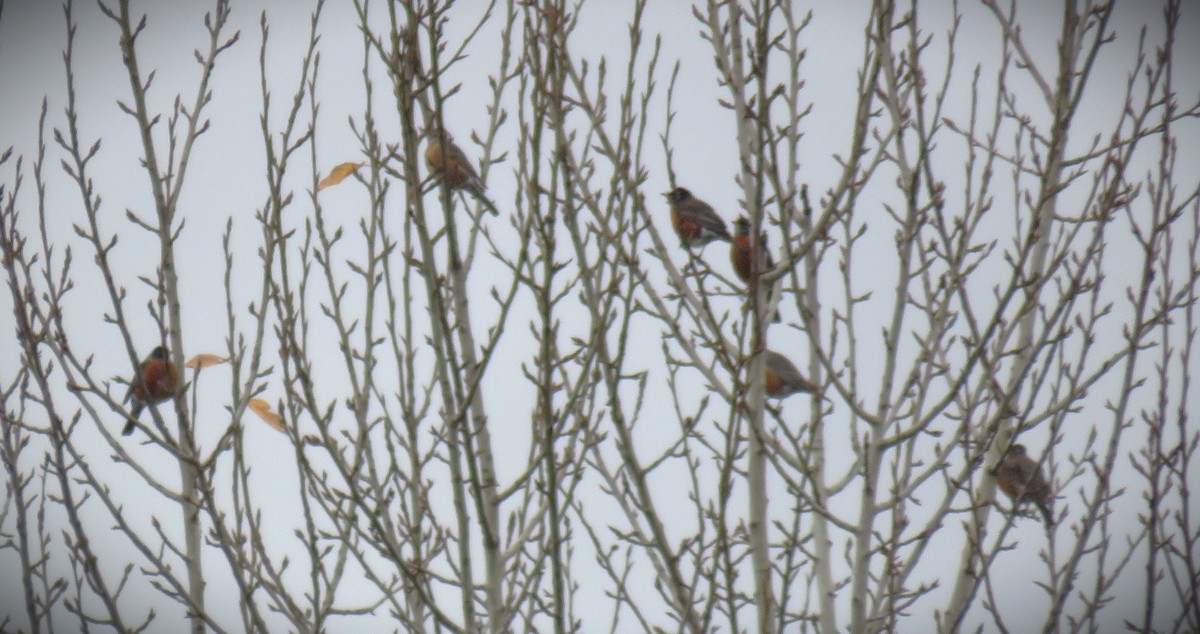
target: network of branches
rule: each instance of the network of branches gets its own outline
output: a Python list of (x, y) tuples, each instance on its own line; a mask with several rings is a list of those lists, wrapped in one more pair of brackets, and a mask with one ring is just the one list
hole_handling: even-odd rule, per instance
[[(313, 3), (302, 27), (293, 4), (259, 8), (216, 0), (200, 20), (160, 4), (64, 2), (59, 23), (39, 114), (4, 122), (0, 159), (0, 252), (7, 289), (0, 381), (0, 570), (0, 630), (533, 632), (1148, 631), (1200, 631), (1200, 527), (1188, 484), (1197, 482), (1199, 432), (1190, 422), (1200, 264), (1200, 86), (1181, 67), (1198, 22), (1181, 0), (1128, 7), (1111, 0), (815, 3), (769, 0), (614, 3), (554, 0)], [(0, 35), (21, 28), (0, 2)], [(20, 62), (5, 50), (0, 71)]]

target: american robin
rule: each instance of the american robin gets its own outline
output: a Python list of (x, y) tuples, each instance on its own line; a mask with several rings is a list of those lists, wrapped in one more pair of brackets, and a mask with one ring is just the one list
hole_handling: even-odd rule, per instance
[(792, 362), (783, 355), (773, 351), (767, 351), (765, 381), (765, 389), (768, 396), (779, 398), (784, 398), (796, 393), (814, 393), (820, 388), (802, 376), (800, 372)]
[(160, 403), (173, 397), (178, 385), (178, 372), (169, 359), (166, 349), (162, 346), (157, 346), (139, 366), (138, 376), (131, 382), (130, 389), (125, 399), (126, 402), (132, 402), (130, 417), (122, 431), (122, 435), (131, 435), (136, 428), (136, 421), (147, 405)]
[(485, 187), (466, 155), (454, 142), (448, 132), (431, 127), (427, 134), (429, 138), (424, 153), (426, 163), (431, 173), (452, 190), (466, 190), (482, 201), (492, 215), (498, 215), (496, 208), (484, 195)]
[(1047, 526), (1051, 526), (1054, 522), (1052, 509), (1053, 499), (1050, 484), (1041, 471), (1036, 461), (1027, 455), (1026, 448), (1020, 444), (1014, 444), (1009, 448), (1000, 462), (993, 471), (999, 488), (1014, 501), (1014, 507), (1025, 501), (1031, 501), (1036, 505), (1044, 517)]
[(684, 247), (703, 246), (715, 240), (732, 241), (723, 221), (710, 205), (692, 195), (689, 190), (681, 187), (664, 194), (670, 203), (672, 224)]
[[(741, 280), (749, 285), (755, 260), (753, 256), (751, 242), (749, 234), (750, 228), (750, 220), (742, 215), (733, 222), (735, 230), (730, 249), (731, 261), (735, 272)], [(774, 267), (773, 259), (766, 247), (766, 237), (765, 233), (760, 236), (759, 245), (765, 256), (761, 265), (765, 271)], [(777, 311), (772, 317), (772, 321), (777, 323), (781, 320)]]
[[(749, 283), (753, 269), (755, 259), (752, 253), (752, 248), (749, 234), (750, 228), (750, 220), (742, 215), (733, 222), (735, 229), (730, 251), (733, 267), (739, 278), (744, 282)], [(774, 261), (766, 247), (766, 235), (762, 234), (759, 241), (759, 245), (766, 254), (762, 266), (764, 271), (774, 267)]]

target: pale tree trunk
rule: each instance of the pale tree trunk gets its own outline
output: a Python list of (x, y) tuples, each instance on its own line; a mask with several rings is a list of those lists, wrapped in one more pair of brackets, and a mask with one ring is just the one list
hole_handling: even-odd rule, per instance
[[(1037, 314), (1039, 290), (1048, 278), (1047, 259), (1056, 221), (1058, 196), (1063, 174), (1063, 158), (1069, 134), (1074, 96), (1083, 87), (1076, 84), (1076, 61), (1085, 43), (1075, 2), (1064, 2), (1063, 24), (1058, 46), (1060, 55), (1056, 80), (1052, 86), (1042, 79), (1032, 60), (1026, 60), (1030, 72), (1035, 75), (1052, 116), (1052, 134), (1044, 161), (1045, 171), (1040, 177), (1042, 183), (1034, 217), (1030, 229), (1030, 257), (1021, 274), (1026, 292), (1018, 301), (1021, 308), (1015, 342), (1018, 355), (1004, 393), (1009, 401), (1005, 407), (1015, 411), (1022, 383), (1033, 361), (1033, 329)], [(990, 505), (983, 503), (975, 509), (967, 525), (968, 537), (962, 552), (953, 593), (947, 607), (944, 627), (947, 632), (958, 629), (969, 603), (977, 588), (980, 550), (985, 537)], [(977, 434), (976, 441), (990, 447), (985, 459), (988, 464), (996, 464), (1011, 440), (1013, 420), (1005, 416), (996, 429), (983, 429)], [(996, 482), (990, 471), (984, 471), (976, 499), (985, 502), (996, 496)], [(997, 5), (989, 4), (999, 21), (1009, 20)], [(1003, 24), (1004, 33), (1015, 33), (1015, 25)], [(1014, 42), (1014, 49), (1024, 50), (1019, 42)]]

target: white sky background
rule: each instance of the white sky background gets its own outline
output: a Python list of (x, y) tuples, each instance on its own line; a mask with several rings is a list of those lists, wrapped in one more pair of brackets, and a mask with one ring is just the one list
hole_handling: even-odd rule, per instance
[[(256, 250), (261, 238), (253, 213), (265, 202), (258, 66), (260, 12), (266, 9), (271, 28), (268, 60), (274, 125), (290, 105), (308, 35), (310, 6), (302, 2), (235, 2), (228, 34), (240, 29), (242, 39), (218, 60), (207, 117), (212, 128), (199, 140), (179, 210), (187, 223), (179, 248), (186, 354), (224, 350), (225, 324), (221, 236), (228, 218), (235, 223), (235, 264), (246, 276), (235, 280), (235, 305), (244, 309), (257, 290)], [(133, 120), (120, 112), (115, 100), (128, 98), (128, 82), (117, 46), (117, 28), (90, 2), (75, 7), (79, 29), (75, 46), (81, 131), (85, 140), (104, 139), (92, 173), (104, 205), (103, 229), (121, 236), (113, 260), (129, 293), (127, 308), (144, 329), (134, 336), (143, 355), (158, 338), (144, 307), (153, 294), (136, 276), (153, 274), (157, 240), (125, 221), (126, 207), (148, 218), (153, 207), (138, 159), (142, 150)], [(716, 103), (726, 92), (717, 86), (710, 48), (685, 1), (651, 1), (644, 24), (649, 37), (662, 34), (663, 51), (648, 136), (650, 179), (644, 192), (656, 204), (669, 185), (660, 142), (669, 69), (678, 60), (683, 66), (675, 99), (674, 167), (682, 184), (715, 206), (728, 221), (738, 214), (737, 159), (732, 117)], [(861, 60), (866, 2), (813, 1), (813, 21), (803, 36), (810, 50), (802, 72), (813, 113), (805, 122), (801, 161), (814, 202), (841, 174), (831, 155), (847, 153), (856, 75)], [(63, 15), (58, 2), (7, 1), (0, 21), (0, 150), (10, 145), (29, 162), (36, 154), (36, 124), (42, 97), (49, 98), (49, 129), (64, 126)], [(95, 355), (97, 376), (125, 376), (130, 368), (120, 337), (100, 316), (108, 301), (86, 246), (70, 226), (83, 220), (78, 190), (57, 168), (62, 154), (48, 137), (49, 220), (56, 244), (73, 244), (75, 282), (66, 317), (77, 353)], [(316, 170), (323, 174), (340, 162), (364, 160), (346, 118), (362, 119), (362, 42), (350, 3), (332, 2), (322, 18)], [(143, 72), (157, 70), (150, 109), (166, 115), (177, 92), (190, 105), (199, 71), (191, 50), (207, 46), (201, 20), (209, 2), (139, 3), (136, 12), (150, 11), (149, 25), (138, 46)], [(1146, 23), (1152, 43), (1163, 26), (1158, 3), (1129, 2), (1118, 5), (1117, 41), (1107, 47), (1088, 90), (1114, 98), (1078, 118), (1071, 145), (1076, 151), (1091, 142), (1091, 131), (1107, 133), (1117, 116), (1139, 28)], [(498, 452), (513, 451), (509, 470), (498, 460), (502, 482), (526, 459), (532, 391), (516, 369), (529, 338), (525, 315), (513, 319), (502, 352), (515, 360), (512, 371), (493, 374), (485, 385), (485, 398), (494, 412), (511, 411), (512, 421), (493, 419)], [(501, 23), (497, 18), (468, 49), (470, 59), (448, 72), (445, 83), (462, 82), (462, 91), (447, 104), (446, 123), (470, 155), (479, 156), (468, 133), (484, 129)], [(1011, 534), (1020, 544), (996, 564), (1018, 580), (998, 599), (1011, 615), (1006, 624), (1016, 632), (1042, 622), (1046, 598), (1029, 574), (1045, 574), (1037, 553), (1046, 547), (1043, 529), (1033, 521), (1018, 521)], [(608, 55), (611, 78), (619, 82), (627, 53), (625, 42), (631, 2), (593, 2), (583, 9), (587, 26), (572, 34), (571, 52), (593, 60)], [(973, 2), (964, 2), (964, 42), (979, 42), (978, 48), (959, 48), (949, 115), (966, 113), (971, 67), (981, 63), (984, 90), (990, 91), (1000, 46), (993, 18)], [(297, 487), (287, 440), (267, 427), (248, 425), (249, 450), (278, 458), (256, 462), (260, 501), (276, 499), (275, 512), (287, 517)], [(1175, 80), (1183, 102), (1192, 101), (1200, 88), (1194, 62), (1200, 61), (1200, 6), (1186, 4), (1178, 54)], [(1051, 70), (1060, 12), (1031, 1), (1018, 3), (1026, 41)], [(200, 441), (216, 439), (228, 422), (221, 398), (227, 371), (216, 367), (201, 386)], [(363, 187), (349, 180), (320, 194), (328, 219), (342, 216), (347, 234), (354, 234), (367, 200)], [(925, 57), (935, 90), (940, 85), (949, 2), (928, 2), (921, 9), (926, 31), (935, 38)], [(673, 405), (664, 391), (662, 400), (647, 402), (646, 421), (660, 417), (669, 433), (643, 425), (636, 430), (649, 455), (673, 441), (678, 430)], [(504, 268), (486, 266), (486, 253), (471, 280), (478, 290), (471, 317), (480, 332), (496, 312), (485, 291), (509, 282)], [(661, 372), (661, 332), (636, 328), (632, 349), (646, 349), (646, 367)], [(806, 367), (804, 335), (775, 327), (771, 345)], [(304, 192), (312, 186), (311, 175), (297, 170), (287, 179), (298, 200), (287, 212), (298, 224), (311, 207)], [(502, 211), (511, 206), (514, 183), (502, 163), (489, 174), (488, 186)], [(475, 22), (485, 2), (460, 2), (452, 14), (448, 35), (452, 41)], [(960, 550), (957, 541), (928, 552), (930, 571), (944, 566), (943, 583), (949, 584)], [(394, 117), (387, 117), (390, 89), (376, 62), (373, 67), (382, 133), (395, 132)], [(858, 263), (862, 290), (890, 285), (886, 263)], [(1183, 182), (1196, 182), (1200, 137), (1192, 124), (1179, 151), (1192, 158)], [(98, 434), (93, 465), (118, 483), (128, 466), (113, 464)], [(13, 339), (0, 337), (0, 378), (9, 381), (19, 357)], [(517, 231), (503, 218), (485, 220), (501, 245), (515, 254)], [(227, 625), (238, 623), (232, 588), (210, 583), (210, 607), (220, 613), (221, 597), (228, 592)], [(882, 258), (893, 251), (892, 224), (867, 236)], [(115, 494), (131, 508), (149, 491), (139, 482)], [(23, 199), (31, 213), (22, 219), (24, 231), (34, 232), (32, 181), (27, 175)], [(0, 330), (13, 332), (8, 293), (0, 301)], [(849, 462), (849, 445), (833, 437), (831, 465), (837, 465), (839, 452)], [(272, 545), (280, 555), (297, 546), (288, 530)], [(147, 600), (166, 619), (178, 617), (177, 607)], [(873, 394), (872, 363), (861, 364), (866, 394)], [(16, 578), (0, 574), (0, 596), (11, 596)], [(171, 505), (159, 516), (174, 531), (179, 511)], [(674, 491), (669, 482), (653, 481), (667, 506)], [(713, 246), (713, 266), (729, 273), (725, 254)], [(511, 150), (512, 125), (502, 131), (498, 149)], [(577, 538), (576, 562), (586, 567), (591, 557)], [(780, 484), (771, 503), (785, 509), (788, 495)], [(1010, 76), (1018, 90), (1033, 86), (1018, 70)], [(164, 460), (158, 473), (172, 483), (177, 472)], [(658, 228), (674, 246), (664, 207)], [(1108, 393), (1098, 388), (1090, 405), (1100, 411)], [(808, 405), (795, 399), (786, 410), (804, 416)], [(335, 394), (340, 386), (319, 381), (318, 391)], [(1046, 438), (1033, 433), (1027, 443), (1040, 449)], [(835, 405), (834, 421), (847, 415), (844, 405)], [(207, 570), (221, 570), (225, 562), (212, 558)], [(1114, 618), (1126, 616), (1118, 603), (1109, 609)], [(277, 385), (265, 395), (273, 401), (283, 393)], [(1140, 500), (1129, 495), (1129, 519)], [(1079, 508), (1077, 495), (1058, 503)], [(0, 569), (10, 563), (11, 552), (2, 552)], [(582, 591), (601, 600), (600, 586)], [(947, 201), (955, 203), (957, 190), (951, 184)], [(111, 548), (129, 548), (118, 535)], [(857, 501), (845, 498), (843, 512)], [(9, 180), (12, 163), (1, 168)]]

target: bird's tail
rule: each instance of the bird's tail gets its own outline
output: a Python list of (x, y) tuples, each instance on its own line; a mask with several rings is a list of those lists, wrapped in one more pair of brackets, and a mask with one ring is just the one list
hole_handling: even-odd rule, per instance
[(130, 411), (130, 416), (127, 420), (125, 425), (121, 432), (123, 436), (127, 436), (131, 434), (136, 430), (137, 424), (137, 420), (146, 405), (140, 399), (136, 399)]
[(1042, 514), (1044, 518), (1046, 526), (1049, 527), (1053, 526), (1054, 522), (1054, 516), (1053, 511), (1048, 502), (1044, 500), (1036, 500), (1035, 503)]
[(490, 214), (498, 217), (500, 214), (494, 203), (487, 197), (481, 194), (479, 197), (480, 201), (484, 204)]
[(491, 215), (495, 216), (499, 216), (500, 214), (494, 202), (487, 196), (481, 183), (476, 180), (471, 182), (466, 189), (484, 206)]

